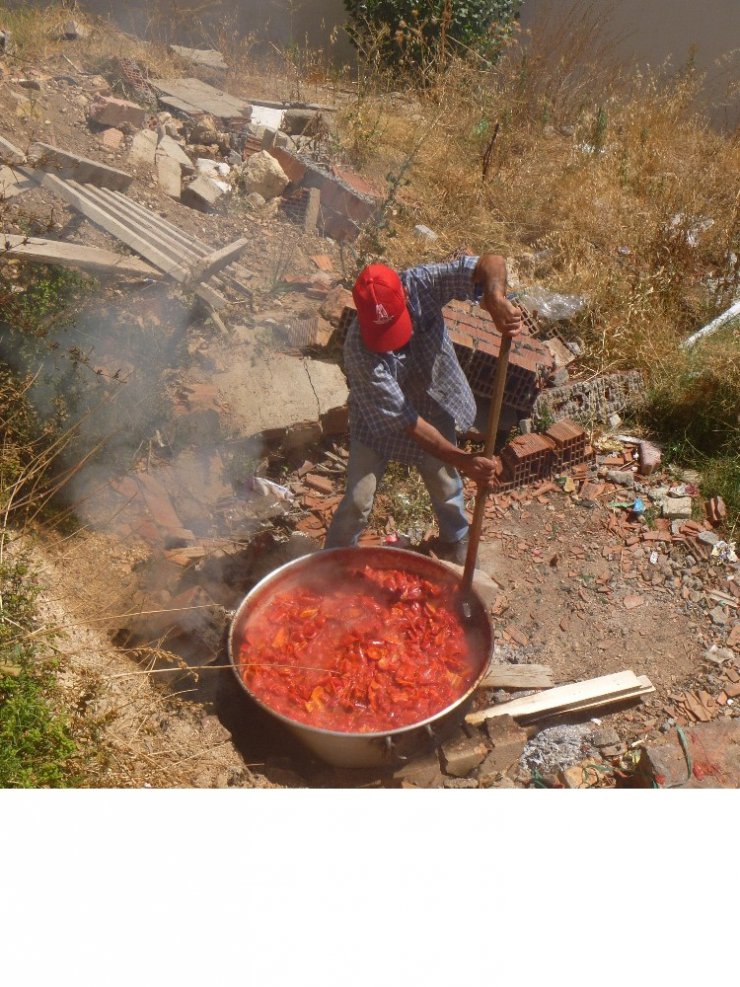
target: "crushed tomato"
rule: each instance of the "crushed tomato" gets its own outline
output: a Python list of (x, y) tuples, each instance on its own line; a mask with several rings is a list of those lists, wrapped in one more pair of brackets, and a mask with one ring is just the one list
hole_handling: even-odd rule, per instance
[(477, 674), (469, 636), (457, 615), (455, 586), (436, 585), (418, 574), (364, 565), (307, 586), (288, 587), (258, 603), (248, 620), (238, 654), (241, 675), (250, 692), (269, 708), (296, 721), (329, 730), (356, 733), (381, 732), (419, 722), (446, 708), (467, 691)]

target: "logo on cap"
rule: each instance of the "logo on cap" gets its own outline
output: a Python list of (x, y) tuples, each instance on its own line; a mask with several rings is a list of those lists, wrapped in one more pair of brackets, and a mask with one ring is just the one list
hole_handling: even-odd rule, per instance
[(389, 315), (385, 307), (381, 304), (376, 304), (376, 317), (374, 321), (376, 325), (385, 325), (393, 320), (393, 316)]

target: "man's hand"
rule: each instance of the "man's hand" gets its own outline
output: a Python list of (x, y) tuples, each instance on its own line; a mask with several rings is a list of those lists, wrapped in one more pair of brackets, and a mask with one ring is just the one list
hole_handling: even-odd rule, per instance
[(484, 293), (480, 303), (490, 314), (498, 330), (502, 335), (513, 338), (520, 333), (522, 326), (522, 311), (504, 295), (496, 293)]
[(480, 486), (491, 490), (498, 486), (500, 477), (503, 471), (501, 460), (495, 456), (489, 459), (481, 455), (470, 453), (461, 453), (458, 467), (462, 473), (471, 479)]
[(480, 305), (489, 312), (499, 332), (503, 335), (512, 338), (520, 333), (522, 325), (521, 310), (506, 298), (507, 278), (505, 259), (500, 255), (487, 253), (480, 256), (473, 274), (473, 283), (480, 286), (483, 292)]

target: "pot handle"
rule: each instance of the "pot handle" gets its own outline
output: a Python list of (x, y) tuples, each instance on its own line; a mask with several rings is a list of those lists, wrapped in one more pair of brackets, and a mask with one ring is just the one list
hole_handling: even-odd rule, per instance
[[(397, 751), (395, 742), (389, 734), (384, 739), (385, 746), (388, 756), (396, 759), (396, 760), (404, 763), (412, 760), (412, 757), (403, 755)], [(427, 734), (432, 743), (435, 748), (439, 745), (439, 741), (432, 728), (431, 724), (426, 724), (423, 729)]]

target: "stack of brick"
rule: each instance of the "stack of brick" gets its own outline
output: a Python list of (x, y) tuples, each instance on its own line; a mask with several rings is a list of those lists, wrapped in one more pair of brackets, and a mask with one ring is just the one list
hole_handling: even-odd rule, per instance
[(517, 486), (548, 476), (553, 472), (556, 447), (554, 441), (546, 436), (534, 433), (517, 436), (503, 448), (501, 456), (504, 472), (503, 484)]
[(554, 424), (547, 429), (545, 435), (554, 442), (555, 468), (561, 470), (583, 463), (593, 456), (593, 451), (587, 443), (587, 436), (585, 430), (570, 420), (565, 419)]
[[(500, 350), (501, 337), (488, 313), (475, 304), (469, 302), (451, 301), (443, 310), (445, 321), (459, 361), (474, 393), (481, 398), (491, 398), (495, 370)], [(529, 335), (524, 334), (514, 340), (511, 348), (503, 403), (524, 417), (530, 414), (535, 401), (555, 368), (553, 356), (543, 343)]]
[(504, 472), (502, 486), (506, 488), (518, 486), (548, 477), (555, 472), (572, 468), (588, 461), (593, 455), (593, 451), (587, 443), (586, 431), (571, 421), (565, 420), (552, 425), (544, 434), (531, 433), (515, 437), (503, 450), (501, 456)]

